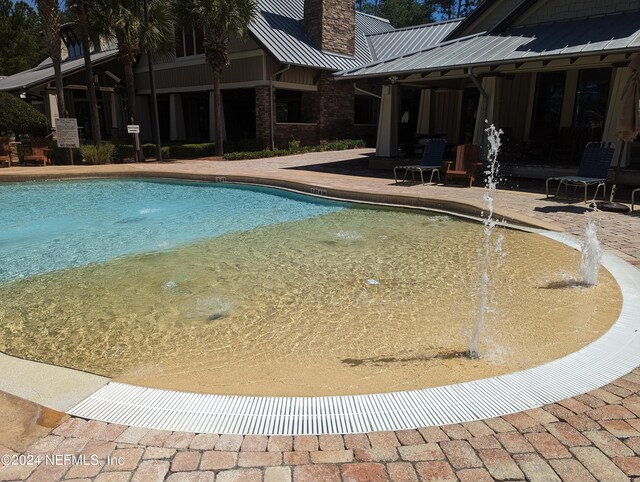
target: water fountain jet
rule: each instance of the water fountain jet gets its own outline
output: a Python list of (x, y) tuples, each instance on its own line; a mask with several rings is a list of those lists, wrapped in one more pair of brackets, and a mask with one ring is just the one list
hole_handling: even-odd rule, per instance
[(594, 206), (593, 211), (589, 214), (582, 243), (581, 253), (580, 270), (581, 284), (584, 286), (594, 286), (598, 284), (599, 271), (602, 254), (602, 250), (597, 235), (597, 225), (595, 219), (595, 214), (598, 208)]
[(502, 255), (502, 236), (494, 243), (493, 238), (493, 232), (497, 222), (494, 216), (494, 199), (497, 188), (499, 163), (498, 158), (503, 130), (497, 130), (493, 124), (486, 129), (489, 145), (489, 150), (487, 158), (487, 164), (484, 198), (487, 208), (486, 215), (483, 220), (484, 228), (484, 240), (482, 256), (482, 272), (480, 293), (481, 297), (478, 316), (471, 335), (467, 351), (467, 356), (472, 359), (480, 359), (482, 355), (480, 349), (480, 338), (490, 311), (490, 271), (495, 254)]

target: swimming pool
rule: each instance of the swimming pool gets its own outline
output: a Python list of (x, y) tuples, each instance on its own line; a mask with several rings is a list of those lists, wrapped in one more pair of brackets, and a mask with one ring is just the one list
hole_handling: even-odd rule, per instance
[(139, 385), (192, 391), (273, 395), (314, 395), (382, 392), (425, 387), (485, 377), (535, 366), (574, 351), (600, 336), (616, 320), (621, 298), (616, 283), (604, 269), (600, 286), (580, 290), (562, 282), (576, 275), (578, 261), (575, 250), (530, 233), (502, 229), (507, 255), (495, 286), (494, 311), (487, 330), (485, 360), (470, 360), (462, 356), (476, 311), (481, 226), (451, 216), (406, 210), (373, 208), (303, 196), (278, 189), (248, 186), (167, 181), (102, 180), (7, 184), (0, 186), (1, 214), (3, 261), (0, 273), (0, 349), (14, 355), (98, 373)]

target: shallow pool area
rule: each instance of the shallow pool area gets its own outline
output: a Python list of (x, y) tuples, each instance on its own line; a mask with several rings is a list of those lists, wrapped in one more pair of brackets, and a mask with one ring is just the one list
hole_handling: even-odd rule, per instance
[(230, 185), (139, 181), (67, 181), (0, 186), (0, 201), (16, 210), (2, 212), (0, 242), (10, 260), (2, 265), (0, 288), (0, 350), (14, 355), (89, 371), (138, 385), (199, 392), (262, 395), (339, 395), (407, 390), (471, 380), (529, 368), (574, 352), (603, 334), (618, 317), (621, 295), (615, 280), (603, 268), (600, 285), (588, 288), (575, 287), (579, 254), (575, 250), (535, 234), (503, 229), (506, 256), (496, 281), (491, 319), (483, 342), (485, 358), (475, 361), (462, 356), (476, 315), (481, 225), (449, 216), (415, 211), (364, 207), (303, 196), (276, 189)]

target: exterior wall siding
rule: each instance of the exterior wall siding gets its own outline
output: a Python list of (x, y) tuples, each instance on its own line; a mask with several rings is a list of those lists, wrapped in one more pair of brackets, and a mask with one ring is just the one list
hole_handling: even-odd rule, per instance
[(290, 69), (282, 74), (279, 80), (283, 82), (299, 84), (308, 85), (314, 85), (314, 81), (315, 71), (308, 68), (295, 67)]
[(330, 73), (324, 72), (320, 75), (319, 84), (319, 101), (320, 105), (319, 114), (319, 131), (320, 139), (342, 139), (352, 137), (354, 126), (354, 109), (355, 97), (353, 85), (348, 82), (338, 82), (333, 80)]
[(497, 123), (501, 128), (510, 130), (512, 140), (521, 141), (526, 138), (526, 116), (531, 88), (532, 74), (519, 74), (510, 79), (503, 79), (499, 96), (499, 102), (497, 114), (495, 118)]
[(295, 140), (300, 141), (302, 145), (317, 145), (319, 141), (318, 134), (318, 124), (276, 124), (275, 137), (276, 148), (287, 148), (290, 141)]
[(529, 10), (513, 23), (514, 26), (525, 25), (583, 17), (619, 13), (625, 11), (638, 11), (640, 8), (640, 2), (637, 0), (572, 0), (544, 0), (539, 2), (536, 6)]
[(270, 148), (270, 139), (271, 129), (269, 102), (270, 104), (269, 87), (267, 86), (255, 87), (256, 129), (256, 138), (262, 141), (262, 148)]
[[(185, 87), (194, 87), (198, 86), (207, 87), (211, 86), (212, 82), (212, 72), (210, 66), (205, 63), (179, 67), (158, 69), (155, 71), (156, 85), (157, 89), (179, 89)], [(222, 83), (229, 83), (262, 80), (263, 76), (262, 63), (262, 57), (247, 57), (249, 58), (234, 59), (226, 69), (224, 69), (222, 76)], [(145, 90), (149, 89), (149, 85), (148, 72), (136, 72), (136, 87), (140, 90)]]
[(433, 110), (431, 114), (433, 133), (443, 134), (448, 142), (456, 143), (458, 139), (460, 126), (459, 127), (455, 113), (460, 112), (460, 91), (436, 91), (434, 95), (434, 100), (431, 106)]

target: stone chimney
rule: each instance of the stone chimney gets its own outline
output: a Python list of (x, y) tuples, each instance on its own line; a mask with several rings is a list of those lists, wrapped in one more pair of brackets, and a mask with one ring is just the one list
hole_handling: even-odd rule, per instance
[(355, 45), (355, 0), (304, 0), (304, 23), (306, 31), (312, 41), (324, 51), (346, 55), (353, 56)]

